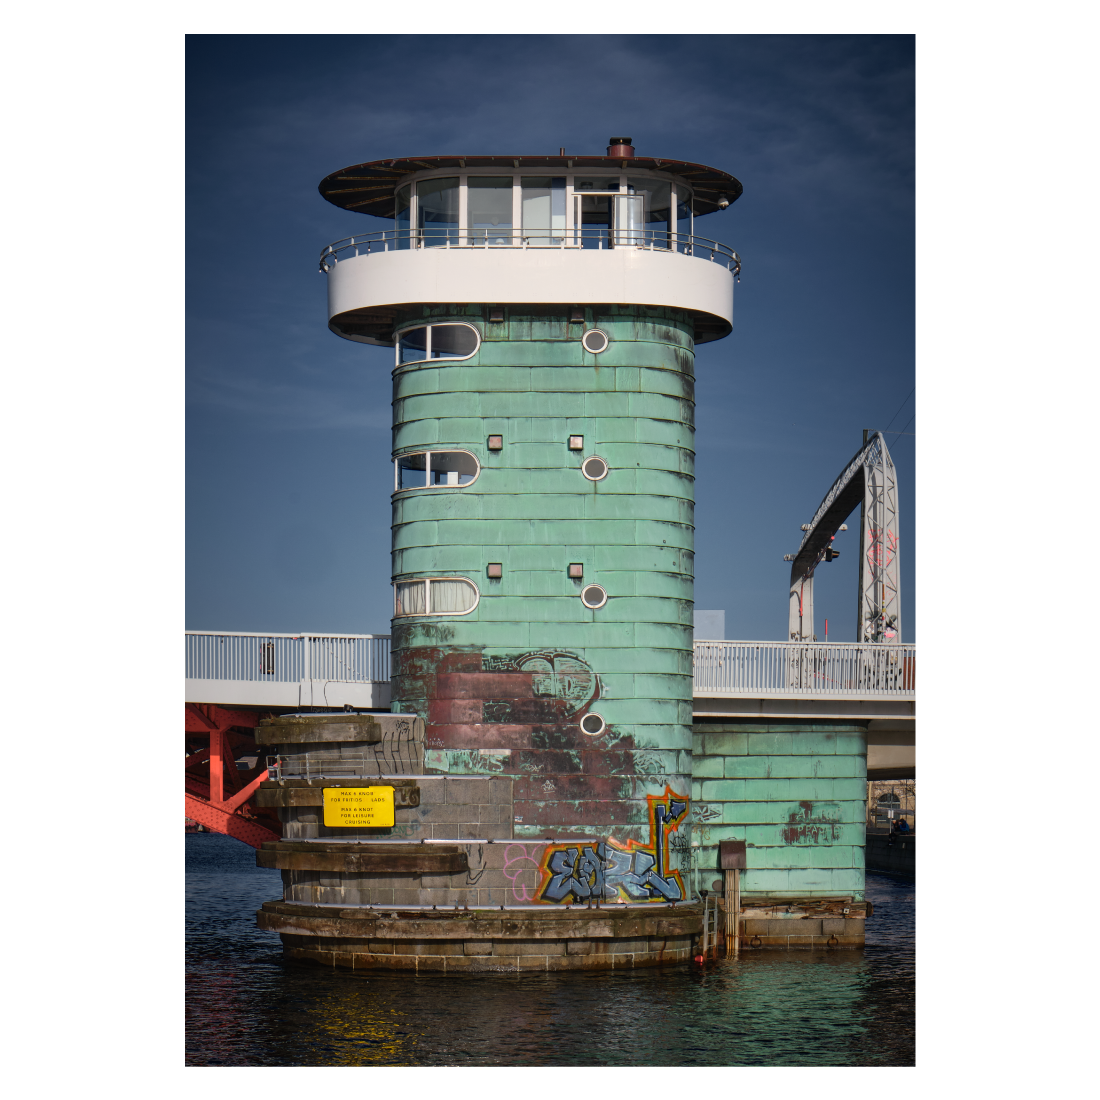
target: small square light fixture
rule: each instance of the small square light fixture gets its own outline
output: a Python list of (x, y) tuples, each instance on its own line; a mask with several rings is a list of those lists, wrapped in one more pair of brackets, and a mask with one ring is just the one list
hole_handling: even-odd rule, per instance
[(568, 439), (568, 448), (571, 450), (583, 450), (584, 444), (584, 439), (583, 435), (570, 435)]
[(503, 447), (503, 439), (502, 435), (489, 435), (487, 443), (488, 449), (491, 451), (500, 451)]
[(504, 319), (504, 311), (502, 307), (496, 307), (491, 309), (489, 319), (490, 323), (503, 323)]
[(498, 579), (502, 577), (502, 563), (488, 563), (487, 568), (487, 576), (492, 579)]
[(571, 563), (568, 567), (568, 576), (572, 579), (579, 579), (583, 578), (583, 563)]
[(584, 323), (585, 318), (583, 308), (575, 308), (572, 309), (570, 319), (570, 323)]

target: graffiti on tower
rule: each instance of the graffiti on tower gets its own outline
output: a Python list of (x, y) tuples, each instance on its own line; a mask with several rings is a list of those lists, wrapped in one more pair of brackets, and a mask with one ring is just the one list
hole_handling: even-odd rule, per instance
[(483, 721), (504, 723), (543, 718), (568, 719), (585, 710), (599, 694), (599, 678), (587, 662), (574, 653), (547, 649), (513, 656), (490, 656), (482, 658), (482, 671), (488, 673), (522, 673), (522, 689), (517, 682), (506, 681), (502, 684), (516, 694), (513, 698), (485, 699)]
[(647, 796), (651, 837), (646, 844), (631, 840), (622, 845), (612, 838), (592, 844), (551, 844), (544, 850), (541, 863), (542, 879), (535, 900), (556, 904), (594, 899), (639, 902), (682, 901), (686, 895), (680, 871), (670, 868), (670, 838), (686, 818), (689, 800), (666, 787), (662, 796)]

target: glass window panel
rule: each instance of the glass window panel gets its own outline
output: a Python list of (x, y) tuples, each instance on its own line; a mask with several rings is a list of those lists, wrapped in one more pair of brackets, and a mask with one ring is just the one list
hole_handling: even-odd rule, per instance
[(506, 245), (511, 243), (512, 215), (512, 177), (478, 177), (470, 176), (467, 185), (468, 220), (469, 238), (472, 242), (493, 245)]
[(612, 196), (586, 195), (578, 195), (575, 199), (578, 209), (576, 216), (581, 230), (581, 245), (590, 248), (607, 247), (611, 220)]
[(462, 358), (470, 355), (477, 349), (477, 335), (471, 327), (463, 324), (440, 324), (431, 326), (431, 359), (452, 358)]
[(468, 484), (473, 481), (478, 471), (478, 464), (472, 455), (464, 452), (431, 452), (431, 484), (441, 486), (460, 486)]
[(475, 588), (467, 581), (455, 579), (433, 579), (430, 588), (430, 614), (455, 613), (463, 613), (473, 608), (476, 600)]
[(565, 177), (522, 177), (522, 222), (523, 234), (528, 244), (541, 245), (557, 245), (561, 243), (565, 228)]
[(426, 483), (426, 453), (400, 456), (397, 460), (398, 478), (398, 489), (406, 489), (424, 487)]
[(404, 582), (395, 585), (396, 597), (395, 616), (412, 615), (421, 615), (427, 613), (426, 597), (426, 586), (423, 580)]
[(418, 226), (420, 235), (425, 244), (438, 246), (450, 241), (456, 244), (458, 238), (459, 182), (458, 177), (419, 180), (416, 187)]
[(631, 178), (627, 180), (628, 192), (633, 188), (634, 193), (644, 195), (645, 244), (655, 247), (668, 247), (668, 240), (671, 198), (671, 186), (669, 182), (646, 178)]
[(528, 243), (541, 244), (547, 242), (550, 236), (551, 224), (551, 177), (523, 177), (522, 182), (522, 224), (523, 234)]
[(691, 194), (686, 192), (679, 186), (677, 192), (676, 217), (677, 249), (682, 252), (690, 252), (690, 237), (692, 233), (692, 213), (690, 203)]
[(410, 248), (411, 202), (411, 186), (407, 185), (396, 192), (395, 226), (398, 248)]
[(613, 197), (615, 220), (615, 235), (614, 242), (617, 246), (636, 245), (643, 245), (644, 219), (644, 195), (628, 193)]
[(557, 235), (554, 243), (561, 243), (564, 236), (566, 207), (565, 188), (566, 181), (564, 177), (553, 177), (551, 181), (551, 225), (552, 233)]
[(620, 188), (619, 176), (605, 177), (589, 177), (575, 176), (573, 190), (577, 192), (589, 191), (611, 191), (618, 192)]
[(399, 351), (398, 362), (403, 363), (419, 361), (427, 359), (427, 340), (428, 328), (425, 326), (406, 331), (400, 335), (398, 345)]

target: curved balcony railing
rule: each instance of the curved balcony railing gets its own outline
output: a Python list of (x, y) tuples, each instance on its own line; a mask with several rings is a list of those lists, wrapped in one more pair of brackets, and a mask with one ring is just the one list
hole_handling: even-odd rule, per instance
[(436, 229), (421, 230), (389, 229), (348, 237), (328, 245), (321, 253), (319, 269), (326, 274), (343, 258), (387, 252), (430, 248), (455, 249), (602, 249), (631, 248), (680, 254), (710, 260), (724, 265), (739, 279), (741, 259), (728, 245), (699, 236), (639, 229), (598, 229), (568, 230), (559, 235), (546, 231), (524, 233), (511, 231)]

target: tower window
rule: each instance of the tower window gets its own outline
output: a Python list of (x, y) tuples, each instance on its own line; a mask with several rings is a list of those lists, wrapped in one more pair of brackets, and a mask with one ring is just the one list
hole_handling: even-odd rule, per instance
[(475, 481), (481, 469), (477, 459), (471, 452), (455, 450), (410, 453), (398, 456), (395, 460), (395, 491), (433, 487), (464, 487)]
[(588, 479), (594, 481), (599, 481), (606, 477), (609, 469), (607, 463), (601, 458), (597, 456), (591, 456), (582, 463), (581, 470), (584, 476)]
[(394, 583), (395, 597), (394, 617), (426, 615), (457, 615), (469, 613), (478, 605), (480, 594), (475, 583), (464, 578), (450, 577), (437, 577)]
[(597, 609), (602, 607), (606, 604), (608, 597), (607, 593), (600, 585), (594, 584), (590, 584), (583, 589), (580, 597), (583, 605), (591, 609)]
[(566, 204), (565, 193), (566, 177), (523, 177), (521, 185), (523, 236), (525, 244), (537, 246), (560, 245), (564, 239)]
[(419, 181), (416, 188), (417, 210), (417, 224), (422, 242), (428, 246), (442, 246), (458, 243), (459, 232), (459, 177), (430, 178)]
[(602, 732), (607, 727), (601, 715), (595, 712), (590, 712), (581, 719), (581, 728), (585, 734), (595, 736)]
[(586, 331), (582, 337), (582, 345), (586, 351), (594, 354), (598, 354), (606, 350), (609, 344), (609, 338), (606, 332), (598, 328), (594, 328)]
[(470, 243), (493, 246), (510, 245), (512, 241), (512, 198), (513, 184), (511, 176), (503, 177), (488, 177), (470, 176), (468, 183), (468, 239)]
[(406, 330), (398, 335), (396, 342), (396, 365), (439, 359), (463, 359), (471, 357), (478, 350), (480, 339), (477, 329), (466, 323), (448, 323), (420, 326)]

